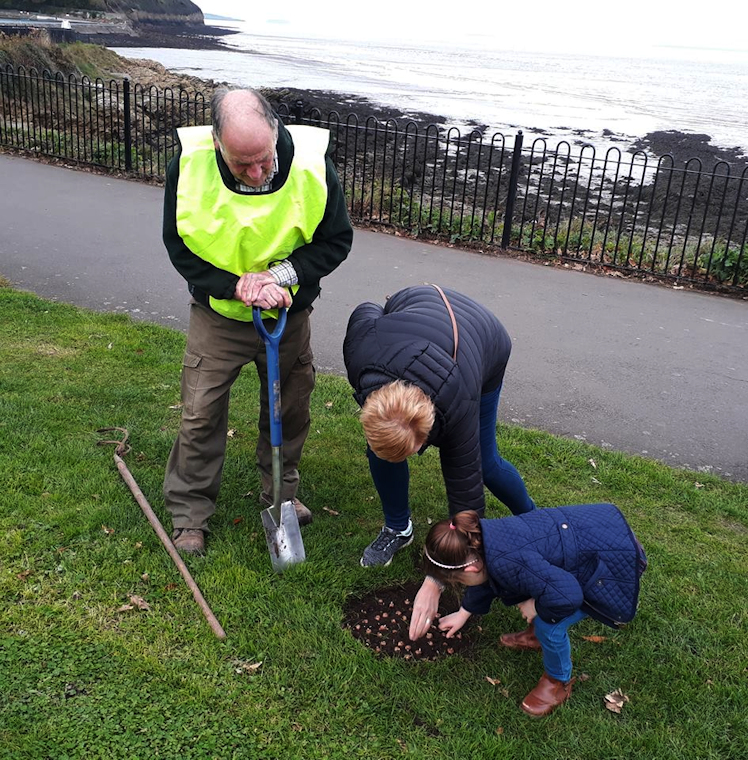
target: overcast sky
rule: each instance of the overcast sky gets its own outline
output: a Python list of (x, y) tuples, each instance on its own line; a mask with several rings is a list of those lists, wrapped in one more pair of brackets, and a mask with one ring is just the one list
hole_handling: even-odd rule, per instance
[(660, 45), (748, 50), (748, 3), (744, 0), (711, 0), (699, 3), (687, 0), (625, 0), (618, 5), (589, 0), (536, 0), (522, 3), (485, 0), (446, 4), (437, 0), (377, 0), (371, 3), (336, 0), (285, 0), (277, 5), (268, 1), (251, 3), (246, 0), (194, 0), (204, 12), (241, 18), (250, 25), (248, 31), (300, 35), (306, 29), (317, 36), (327, 31), (333, 37), (428, 40), (440, 39), (446, 41), (458, 35), (463, 42), (467, 34), (493, 37), (508, 49), (551, 50), (584, 53), (586, 49), (618, 53)]

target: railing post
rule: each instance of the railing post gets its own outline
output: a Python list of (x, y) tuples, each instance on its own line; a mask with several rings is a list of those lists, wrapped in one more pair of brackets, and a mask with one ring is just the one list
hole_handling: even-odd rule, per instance
[(303, 116), (303, 109), (304, 101), (299, 99), (295, 101), (292, 110), (295, 121), (296, 124), (301, 123)]
[(132, 171), (132, 145), (131, 122), (131, 109), (130, 82), (129, 78), (124, 78), (123, 83), (124, 107), (124, 133), (125, 155), (125, 171)]
[(506, 248), (510, 245), (512, 223), (516, 198), (521, 158), (521, 151), (523, 143), (523, 133), (520, 129), (515, 137), (509, 181), (505, 214), (501, 243), (502, 248)]

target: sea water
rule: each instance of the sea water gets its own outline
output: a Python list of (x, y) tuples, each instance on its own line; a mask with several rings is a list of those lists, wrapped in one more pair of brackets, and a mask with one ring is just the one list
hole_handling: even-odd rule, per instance
[(239, 33), (222, 38), (231, 49), (218, 51), (148, 48), (114, 48), (122, 56), (153, 59), (174, 71), (242, 86), (311, 89), (358, 95), (408, 113), (425, 112), (444, 117), (448, 124), (470, 131), (474, 122), (507, 135), (522, 129), (530, 139), (537, 135), (600, 144), (613, 133), (627, 143), (657, 129), (709, 134), (714, 144), (727, 148), (739, 147), (748, 155), (748, 52), (658, 47), (629, 56), (574, 52), (529, 52), (502, 49), (492, 37), (477, 35), (442, 42), (336, 38), (288, 33), (283, 27), (265, 27), (260, 34), (247, 24), (238, 24)]

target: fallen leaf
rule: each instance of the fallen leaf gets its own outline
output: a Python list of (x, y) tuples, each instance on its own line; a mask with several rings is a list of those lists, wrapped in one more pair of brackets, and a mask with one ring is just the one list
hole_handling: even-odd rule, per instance
[(588, 460), (590, 465), (595, 469), (598, 468), (594, 459), (591, 458)]
[(606, 641), (608, 637), (607, 636), (593, 635), (583, 636), (581, 637), (585, 640), (594, 643), (601, 643)]
[(139, 549), (143, 546), (142, 542), (137, 542), (133, 545), (135, 549)]
[(238, 660), (232, 660), (232, 663), (235, 667), (235, 673), (241, 673), (246, 672), (252, 674), (256, 672), (262, 666), (262, 661), (254, 663), (250, 663), (246, 661)]
[(334, 516), (336, 516), (340, 515), (340, 512), (331, 509), (327, 507), (323, 507), (323, 511), (325, 511)]
[(102, 529), (105, 533), (106, 535), (110, 535), (114, 533), (115, 529), (107, 527), (107, 526), (102, 524)]
[(134, 606), (129, 604), (125, 604), (120, 607), (115, 611), (119, 613), (129, 611), (134, 609)]
[(704, 484), (698, 482), (694, 482), (696, 483), (694, 484), (697, 489), (699, 488), (703, 488), (704, 486)]
[(501, 683), (500, 679), (495, 679), (488, 676), (486, 676), (485, 679), (489, 683), (494, 686), (501, 684)]
[(31, 573), (32, 571), (29, 569), (17, 574), (17, 578), (21, 580), (25, 580)]
[(578, 683), (579, 682), (584, 682), (590, 679), (590, 678), (589, 674), (585, 673), (581, 673), (577, 678)]
[(145, 582), (148, 582), (149, 580), (149, 574), (146, 572), (144, 572), (141, 576), (141, 580)]
[(147, 611), (151, 609), (149, 604), (141, 597), (136, 595), (131, 595), (129, 598), (131, 603), (136, 606), (141, 610)]
[(333, 402), (326, 402), (325, 405), (325, 407), (329, 409), (333, 407)]
[(236, 434), (236, 431), (233, 429), (229, 429), (227, 432), (227, 437), (230, 438), (234, 438)]
[(620, 714), (625, 703), (629, 701), (629, 697), (621, 692), (620, 689), (618, 689), (604, 696), (604, 701), (605, 707), (610, 711)]
[(176, 583), (170, 583), (165, 585), (164, 589), (165, 591), (169, 591), (174, 589), (178, 587)]
[(498, 735), (502, 735), (504, 732), (504, 731), (503, 727), (498, 727), (496, 730), (496, 734)]
[(239, 523), (243, 522), (243, 517), (241, 516), (238, 517), (233, 519), (233, 524), (236, 525), (241, 524)]

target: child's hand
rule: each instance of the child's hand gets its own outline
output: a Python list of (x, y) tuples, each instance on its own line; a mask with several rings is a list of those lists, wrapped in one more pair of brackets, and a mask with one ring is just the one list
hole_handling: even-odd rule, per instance
[(471, 613), (461, 607), (458, 611), (445, 616), (440, 619), (438, 625), (439, 629), (446, 632), (446, 638), (451, 638), (463, 627), (471, 615)]
[(518, 604), (517, 606), (521, 613), (523, 617), (528, 623), (528, 624), (532, 622), (537, 615), (535, 607), (535, 599), (529, 599)]

